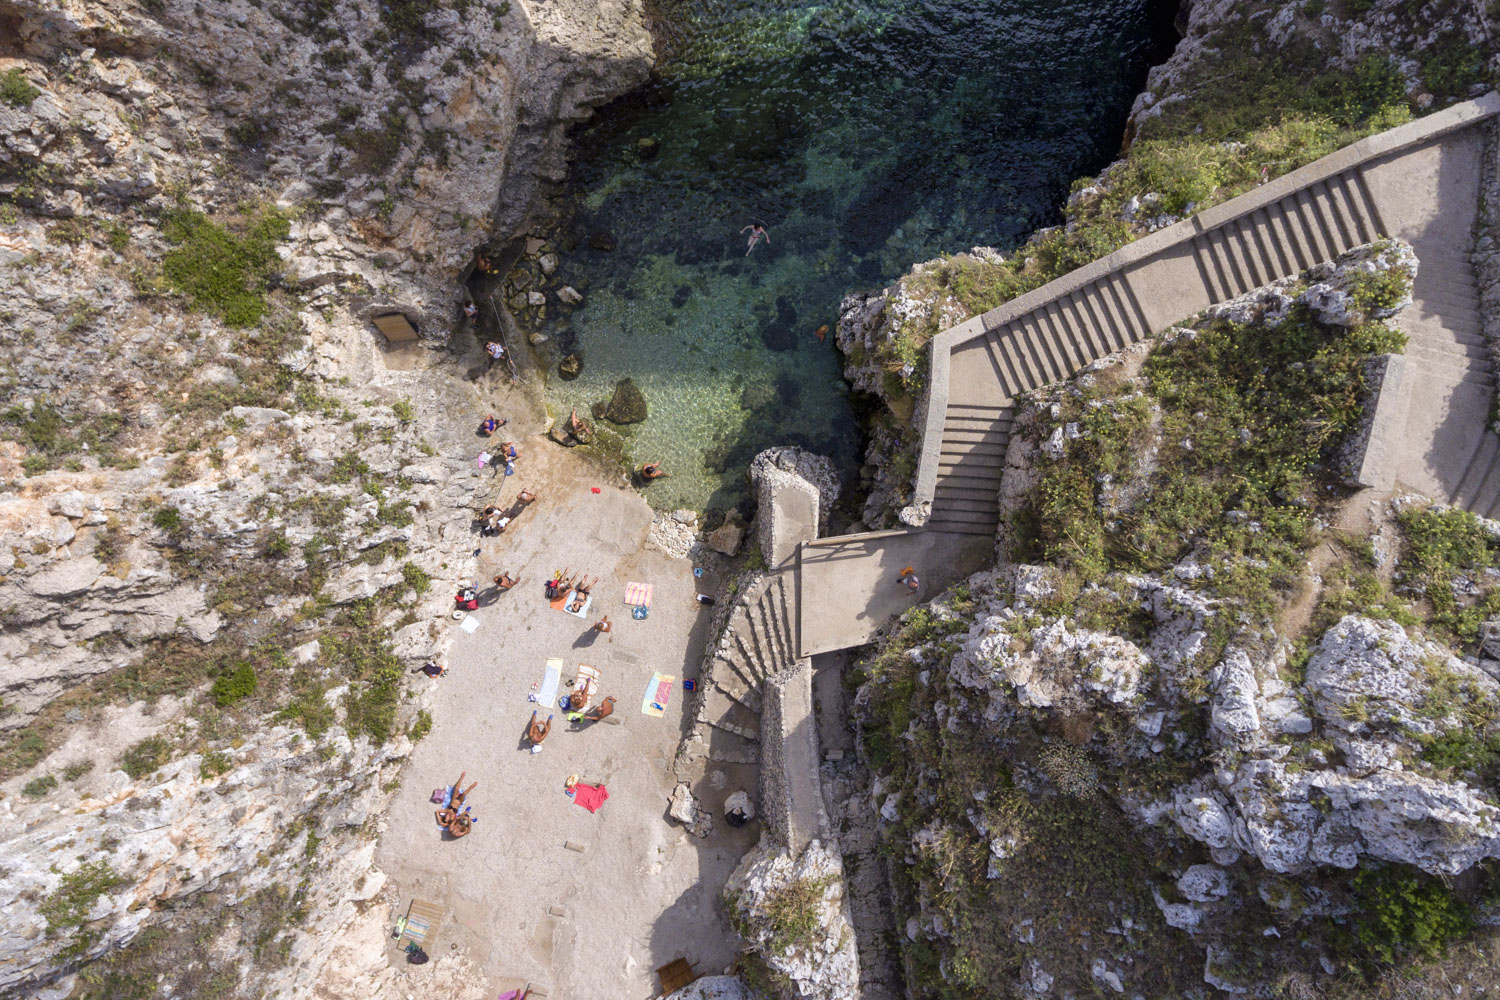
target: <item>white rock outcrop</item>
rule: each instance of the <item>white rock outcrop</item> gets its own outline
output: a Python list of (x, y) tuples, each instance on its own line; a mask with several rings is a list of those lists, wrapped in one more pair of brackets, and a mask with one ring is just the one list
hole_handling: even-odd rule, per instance
[[(773, 971), (790, 983), (797, 997), (813, 1000), (857, 1000), (859, 974), (854, 935), (848, 917), (842, 862), (839, 853), (814, 839), (799, 857), (764, 842), (744, 857), (726, 885), (725, 894), (736, 927)], [(793, 893), (799, 905), (810, 908), (809, 923), (818, 928), (810, 938), (789, 942), (780, 940), (766, 913), (767, 903), (783, 903)]]

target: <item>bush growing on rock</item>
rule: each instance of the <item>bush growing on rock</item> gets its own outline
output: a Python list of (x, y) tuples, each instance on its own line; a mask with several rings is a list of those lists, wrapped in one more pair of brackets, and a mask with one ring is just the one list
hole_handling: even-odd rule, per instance
[(120, 766), (123, 771), (134, 780), (139, 780), (152, 774), (170, 759), (172, 744), (163, 737), (153, 736), (140, 741), (128, 748), (122, 756)]
[(22, 794), (28, 798), (41, 798), (58, 787), (57, 778), (51, 775), (46, 775), (32, 780), (23, 787)]
[(255, 326), (269, 310), (266, 295), (269, 276), (279, 262), (275, 247), (288, 235), (291, 226), (285, 215), (271, 208), (241, 222), (242, 233), (218, 225), (198, 210), (182, 206), (166, 213), (163, 218), (163, 234), (176, 247), (163, 258), (163, 275), (169, 287), (185, 296), (193, 307), (211, 313), (233, 328)]
[(83, 864), (72, 872), (64, 875), (60, 884), (41, 904), (40, 911), (46, 921), (48, 935), (82, 926), (99, 898), (128, 883), (126, 879), (116, 873), (108, 861), (100, 860)]
[(215, 678), (211, 690), (214, 703), (220, 707), (228, 707), (252, 695), (257, 688), (257, 676), (254, 666), (246, 661), (241, 661)]
[(1402, 865), (1384, 865), (1359, 869), (1352, 880), (1355, 904), (1349, 925), (1337, 934), (1348, 942), (1366, 974), (1405, 959), (1437, 957), (1446, 951), (1450, 943), (1471, 931), (1474, 923), (1470, 907), (1451, 892), (1439, 879)]
[(20, 67), (14, 67), (0, 75), (0, 100), (13, 107), (28, 107), (43, 91), (31, 84)]

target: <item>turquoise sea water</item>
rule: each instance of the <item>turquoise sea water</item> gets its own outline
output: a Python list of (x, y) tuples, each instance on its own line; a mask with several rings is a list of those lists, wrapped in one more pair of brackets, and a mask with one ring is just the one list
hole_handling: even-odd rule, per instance
[[(839, 301), (850, 290), (883, 286), (921, 260), (979, 245), (1013, 248), (1035, 229), (1058, 222), (1071, 179), (1102, 167), (1118, 149), (1125, 115), (1148, 67), (1171, 50), (1166, 26), (1149, 0), (838, 0), (812, 5), (784, 0), (662, 0), (671, 52), (647, 88), (602, 110), (579, 136), (562, 241), (567, 251), (560, 277), (585, 291), (585, 308), (552, 322), (553, 347), (583, 356), (583, 376), (565, 383), (553, 373), (547, 392), (555, 411), (608, 398), (617, 379), (631, 376), (647, 397), (651, 416), (626, 432), (632, 460), (664, 460), (672, 475), (646, 491), (655, 507), (729, 508), (749, 496), (744, 470), (753, 454), (774, 443), (799, 444), (833, 456), (848, 473), (858, 465), (861, 440), (831, 333), (821, 342), (814, 331), (835, 323)], [(765, 224), (770, 239), (747, 256), (741, 226)]]

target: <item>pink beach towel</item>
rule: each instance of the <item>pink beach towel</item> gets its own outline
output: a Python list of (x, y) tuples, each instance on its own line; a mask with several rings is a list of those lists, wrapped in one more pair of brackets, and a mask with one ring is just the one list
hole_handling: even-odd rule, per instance
[(603, 784), (595, 786), (578, 783), (573, 786), (573, 795), (575, 803), (585, 808), (592, 813), (596, 812), (608, 798), (609, 794)]

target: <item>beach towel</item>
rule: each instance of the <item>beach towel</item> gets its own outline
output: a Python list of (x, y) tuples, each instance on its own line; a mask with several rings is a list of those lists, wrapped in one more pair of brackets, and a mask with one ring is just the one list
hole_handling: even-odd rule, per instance
[(599, 697), (601, 675), (599, 670), (594, 666), (585, 664), (579, 664), (575, 676), (575, 690), (586, 681), (591, 682), (591, 701), (598, 703)]
[(650, 608), (654, 585), (635, 582), (628, 582), (625, 590), (624, 605)]
[(397, 941), (397, 947), (404, 950), (410, 944), (420, 947), (425, 943), (433, 927), (442, 921), (445, 909), (437, 905), (413, 899), (406, 914), (402, 932)]
[(641, 709), (642, 713), (656, 717), (663, 717), (675, 680), (675, 675), (670, 675), (655, 673), (648, 684), (643, 700)]
[(565, 611), (568, 603), (572, 598), (573, 591), (571, 588), (557, 594), (557, 596), (549, 599), (549, 606), (555, 610)]
[(559, 684), (563, 661), (559, 658), (549, 658), (546, 662), (543, 680), (540, 688), (535, 696), (538, 704), (550, 708), (554, 706)]
[(578, 783), (573, 786), (572, 790), (575, 803), (585, 808), (592, 813), (597, 811), (610, 796), (603, 784), (595, 786)]
[(467, 633), (471, 634), (475, 632), (479, 626), (480, 622), (477, 618), (471, 615), (466, 615), (459, 627)]

